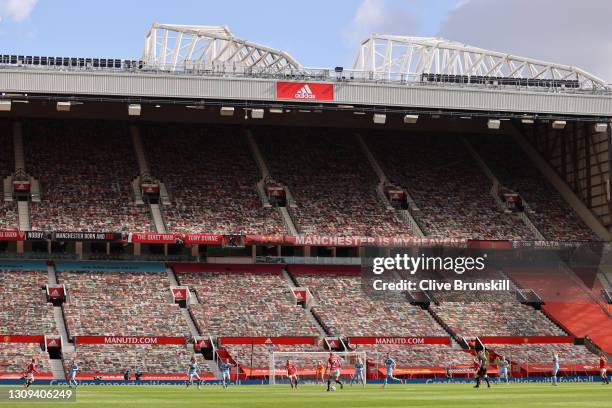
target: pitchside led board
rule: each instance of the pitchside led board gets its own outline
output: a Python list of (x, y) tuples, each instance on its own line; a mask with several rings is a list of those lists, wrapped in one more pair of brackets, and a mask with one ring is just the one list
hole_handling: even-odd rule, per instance
[(597, 274), (612, 265), (612, 252), (609, 244), (577, 242), (516, 242), (504, 241), (502, 245), (480, 245), (413, 247), (390, 252), (387, 248), (368, 248), (366, 256), (362, 258), (362, 290), (371, 297), (388, 296), (390, 292), (407, 293), (410, 301), (415, 304), (435, 303), (440, 300), (449, 301), (507, 301), (509, 296), (514, 296), (522, 303), (537, 306), (549, 302), (577, 301), (574, 287), (567, 284), (568, 280), (595, 293), (598, 289)]

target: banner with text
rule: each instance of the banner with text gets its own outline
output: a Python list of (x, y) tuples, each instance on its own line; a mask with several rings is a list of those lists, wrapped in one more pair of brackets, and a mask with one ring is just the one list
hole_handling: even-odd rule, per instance
[(433, 344), (450, 345), (450, 337), (352, 337), (348, 339), (349, 344), (354, 345), (408, 345), (406, 346), (415, 345), (431, 345)]
[(184, 345), (186, 342), (184, 337), (167, 337), (145, 336), (75, 336), (75, 344), (88, 344), (133, 345)]

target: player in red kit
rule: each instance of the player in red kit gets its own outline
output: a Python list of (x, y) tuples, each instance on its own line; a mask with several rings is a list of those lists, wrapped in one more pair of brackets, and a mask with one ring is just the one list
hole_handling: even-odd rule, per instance
[(34, 381), (34, 374), (39, 372), (36, 369), (36, 359), (32, 358), (31, 362), (27, 364), (25, 372), (25, 387), (28, 388)]
[(331, 381), (334, 380), (338, 385), (339, 383), (342, 390), (343, 384), (340, 380), (340, 375), (341, 363), (340, 358), (333, 353), (330, 353), (327, 363), (328, 363), (328, 374), (327, 387), (327, 391), (330, 391)]
[(600, 374), (602, 378), (603, 384), (608, 384), (610, 383), (607, 377), (607, 361), (606, 357), (604, 353), (601, 353), (600, 356), (599, 362), (600, 370)]
[(290, 381), (291, 387), (292, 389), (297, 390), (298, 386), (298, 380), (297, 369), (295, 365), (288, 360), (286, 362), (285, 368), (287, 371), (287, 375)]

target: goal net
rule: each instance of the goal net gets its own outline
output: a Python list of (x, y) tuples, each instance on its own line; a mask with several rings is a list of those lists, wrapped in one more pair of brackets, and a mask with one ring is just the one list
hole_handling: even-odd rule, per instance
[[(288, 384), (286, 365), (287, 359), (296, 366), (301, 381), (316, 380), (316, 367), (319, 362), (326, 367), (329, 356), (329, 352), (282, 352), (271, 352), (269, 370), (270, 376), (269, 381), (270, 385), (287, 382)], [(361, 351), (359, 352), (334, 352), (335, 355), (340, 358), (342, 367), (341, 375), (344, 379), (348, 379), (354, 372), (354, 366), (360, 359), (363, 364), (363, 373), (365, 378), (367, 371), (366, 352)]]

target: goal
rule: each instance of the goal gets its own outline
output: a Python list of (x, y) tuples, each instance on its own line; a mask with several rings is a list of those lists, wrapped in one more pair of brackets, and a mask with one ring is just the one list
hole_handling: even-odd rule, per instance
[[(329, 357), (329, 351), (323, 352), (288, 352), (283, 351), (279, 352), (273, 352), (270, 354), (269, 377), (269, 384), (273, 385), (282, 382), (287, 381), (285, 365), (288, 359), (297, 367), (299, 373), (307, 372), (300, 375), (301, 379), (305, 377), (314, 380), (315, 376), (315, 368), (318, 361), (327, 367), (327, 361)], [(351, 368), (351, 375), (353, 371), (353, 366), (360, 358), (364, 365), (363, 373), (365, 377), (367, 372), (367, 356), (366, 352), (361, 351), (359, 352), (334, 352), (335, 355), (339, 357), (343, 368)]]

